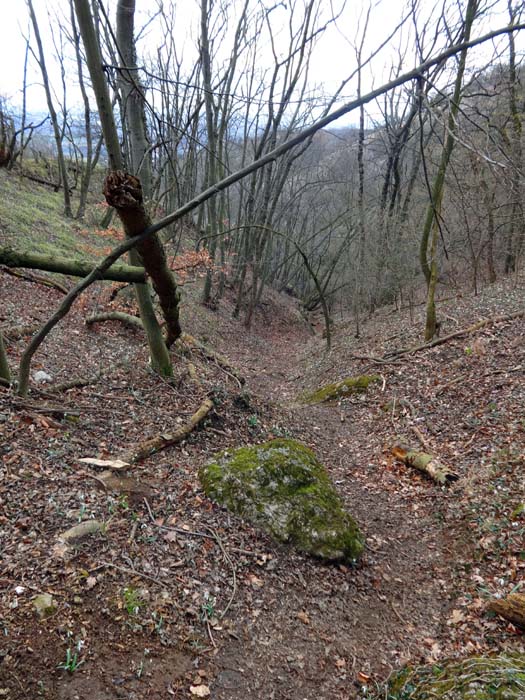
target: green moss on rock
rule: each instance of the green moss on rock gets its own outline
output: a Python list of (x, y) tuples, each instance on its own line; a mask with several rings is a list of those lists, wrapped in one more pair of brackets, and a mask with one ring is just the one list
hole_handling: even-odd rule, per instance
[(525, 654), (500, 654), (487, 657), (476, 657), (413, 669), (407, 668), (390, 679), (387, 689), (381, 689), (377, 699), (386, 697), (390, 700), (523, 700), (525, 696)]
[(381, 380), (378, 375), (361, 375), (357, 377), (349, 377), (338, 382), (325, 385), (313, 392), (308, 392), (301, 395), (300, 399), (301, 403), (310, 404), (314, 404), (336, 400), (357, 393), (362, 393), (367, 390), (370, 383)]
[(326, 560), (336, 560), (355, 561), (363, 550), (363, 539), (355, 522), (344, 509), (341, 499), (335, 490), (326, 471), (310, 449), (298, 442), (287, 439), (275, 439), (263, 444), (220, 453), (199, 471), (200, 480), (207, 495), (233, 512), (259, 525), (279, 541), (292, 544), (302, 551)]

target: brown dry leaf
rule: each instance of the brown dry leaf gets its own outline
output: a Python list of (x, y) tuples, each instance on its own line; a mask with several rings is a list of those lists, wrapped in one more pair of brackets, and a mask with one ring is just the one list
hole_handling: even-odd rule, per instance
[(360, 670), (357, 674), (356, 678), (358, 682), (364, 685), (368, 684), (370, 681), (371, 676), (361, 671)]
[(454, 609), (449, 619), (447, 624), (452, 625), (458, 624), (464, 621), (465, 619), (465, 615), (462, 611), (458, 609)]
[(92, 576), (89, 576), (86, 580), (86, 587), (89, 591), (90, 590), (96, 585), (98, 581), (97, 581), (96, 577)]
[(190, 687), (190, 692), (193, 696), (203, 698), (210, 696), (210, 690), (208, 686), (203, 684)]
[(264, 581), (253, 574), (249, 574), (247, 577), (249, 583), (255, 588), (262, 588), (264, 585)]
[(307, 612), (302, 611), (297, 613), (296, 617), (302, 622), (306, 625), (310, 624), (310, 620)]

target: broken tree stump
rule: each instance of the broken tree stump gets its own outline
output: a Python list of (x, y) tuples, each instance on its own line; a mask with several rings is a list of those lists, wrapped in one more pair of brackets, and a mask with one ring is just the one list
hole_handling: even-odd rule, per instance
[(434, 481), (441, 485), (446, 485), (456, 480), (460, 477), (444, 465), (432, 455), (414, 450), (408, 450), (403, 447), (397, 445), (392, 448), (392, 453), (396, 459), (403, 462), (403, 463), (424, 473)]

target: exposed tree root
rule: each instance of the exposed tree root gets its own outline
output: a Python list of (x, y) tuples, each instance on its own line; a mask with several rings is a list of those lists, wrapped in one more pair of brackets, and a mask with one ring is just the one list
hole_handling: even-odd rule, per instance
[(245, 379), (241, 374), (238, 369), (232, 366), (228, 359), (216, 352), (212, 349), (197, 340), (192, 336), (184, 332), (178, 342), (179, 346), (197, 350), (206, 358), (214, 361), (219, 367), (221, 369), (236, 380), (241, 388), (245, 383)]
[(203, 420), (208, 414), (213, 407), (213, 402), (209, 399), (205, 399), (198, 409), (184, 425), (179, 428), (173, 433), (163, 433), (147, 440), (137, 445), (119, 456), (119, 460), (132, 464), (137, 462), (168, 447), (181, 441), (189, 435)]

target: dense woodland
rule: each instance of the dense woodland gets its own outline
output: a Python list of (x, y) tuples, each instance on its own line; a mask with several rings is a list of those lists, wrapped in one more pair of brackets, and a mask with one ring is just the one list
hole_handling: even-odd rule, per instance
[[(17, 94), (0, 98), (0, 283), (0, 400), (0, 452), (7, 466), (0, 476), (0, 524), (6, 528), (0, 582), (9, 652), (0, 657), (0, 697), (110, 698), (121, 682), (130, 698), (212, 696), (217, 698), (384, 697), (390, 700), (425, 700), (438, 692), (416, 695), (426, 672), (439, 678), (446, 700), (468, 697), (490, 663), (487, 653), (508, 652), (479, 699), (497, 698), (505, 677), (518, 700), (525, 692), (521, 635), (525, 625), (525, 596), (521, 595), (524, 527), (523, 316), (524, 207), (525, 15), (519, 1), (445, 0), (432, 6), (422, 0), (401, 3), (395, 23), (381, 22), (385, 3), (363, 2), (359, 10), (321, 0), (296, 0), (275, 4), (252, 0), (199, 0), (186, 15), (178, 2), (71, 0), (45, 12), (37, 0), (28, 0), (24, 79)], [(240, 445), (285, 451), (292, 436), (315, 450), (341, 495), (326, 497), (334, 513), (350, 508), (354, 540), (344, 547), (308, 549), (297, 532), (295, 540), (245, 523), (202, 465), (213, 456), (225, 471), (227, 455)], [(318, 80), (318, 62), (336, 36), (344, 40), (346, 74), (338, 82)], [(422, 679), (411, 671), (388, 688), (376, 686), (404, 664), (430, 664)], [(42, 217), (46, 193), (59, 210), (62, 239)], [(41, 681), (26, 680), (26, 648), (37, 649)], [(476, 653), (475, 667), (438, 666), (444, 658), (468, 659)], [(66, 655), (65, 662), (46, 647), (46, 633)], [(38, 115), (27, 104), (36, 88), (42, 93)], [(49, 598), (23, 601), (25, 588)], [(9, 196), (19, 217), (6, 222)], [(467, 694), (454, 695), (449, 672)], [(41, 513), (42, 525), (31, 519), (32, 507)], [(119, 666), (132, 671), (115, 680)]]

